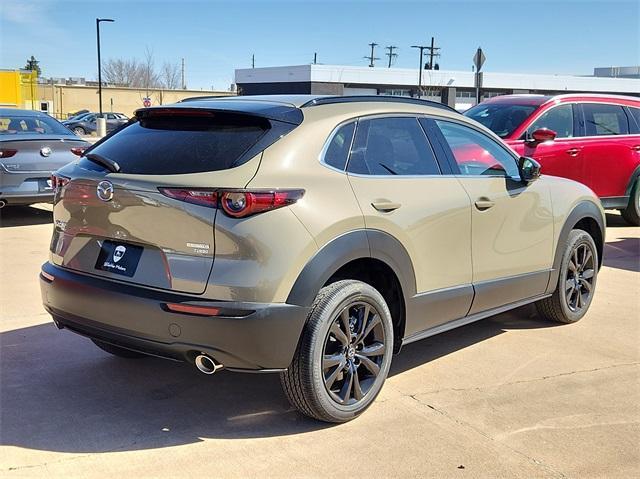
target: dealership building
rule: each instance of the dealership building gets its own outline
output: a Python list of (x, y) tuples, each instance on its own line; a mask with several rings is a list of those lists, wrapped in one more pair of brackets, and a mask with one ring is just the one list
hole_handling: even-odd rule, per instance
[[(411, 69), (309, 64), (303, 65), (240, 69), (235, 70), (235, 81), (240, 95), (281, 94), (381, 95), (418, 96), (419, 73), (417, 69)], [(639, 67), (623, 67), (632, 74), (623, 76), (613, 74), (620, 71), (609, 68), (595, 68), (593, 76), (527, 74), (482, 72), (481, 95), (483, 99), (499, 95), (519, 93), (549, 94), (592, 92), (640, 96), (640, 75), (633, 75)], [(470, 71), (422, 70), (422, 93), (420, 97), (441, 101), (460, 110), (464, 110), (475, 104), (476, 75)]]

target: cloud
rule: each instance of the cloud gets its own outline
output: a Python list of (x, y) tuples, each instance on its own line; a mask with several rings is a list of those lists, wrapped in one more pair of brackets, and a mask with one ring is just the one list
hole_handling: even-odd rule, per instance
[(49, 41), (53, 38), (65, 35), (65, 30), (51, 23), (51, 15), (48, 14), (52, 6), (53, 2), (48, 0), (34, 1), (23, 0), (19, 1), (14, 0), (9, 2), (3, 2), (0, 8), (0, 23), (10, 24), (19, 28), (26, 29), (28, 33), (36, 37), (47, 39)]

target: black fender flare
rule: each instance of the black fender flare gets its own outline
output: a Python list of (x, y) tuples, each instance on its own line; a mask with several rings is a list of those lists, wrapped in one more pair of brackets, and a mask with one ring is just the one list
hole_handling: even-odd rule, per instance
[(548, 293), (553, 293), (556, 289), (565, 245), (570, 232), (579, 221), (585, 218), (590, 218), (596, 221), (600, 229), (602, 241), (602, 250), (598, 252), (599, 256), (599, 266), (601, 266), (603, 261), (602, 254), (604, 249), (605, 233), (605, 220), (602, 215), (600, 208), (593, 202), (588, 200), (584, 200), (576, 205), (566, 218), (560, 233), (557, 244), (555, 246), (555, 251), (552, 269), (546, 291)]
[(415, 296), (416, 286), (415, 272), (408, 253), (402, 244), (395, 238), (389, 234), (379, 230), (363, 229), (357, 229), (344, 234), (334, 239), (322, 247), (309, 261), (304, 267), (295, 282), (285, 303), (307, 307), (311, 306), (317, 294), (331, 276), (343, 266), (354, 260), (366, 258), (372, 258), (380, 260), (392, 269), (400, 282), (405, 302), (410, 297)]
[(628, 182), (625, 192), (625, 196), (626, 196), (630, 197), (637, 180), (640, 179), (640, 165), (638, 165), (632, 173)]

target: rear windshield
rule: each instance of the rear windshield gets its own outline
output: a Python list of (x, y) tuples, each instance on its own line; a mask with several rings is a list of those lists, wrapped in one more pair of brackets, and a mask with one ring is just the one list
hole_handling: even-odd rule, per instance
[(30, 115), (0, 115), (0, 135), (44, 134), (67, 135), (72, 135), (71, 131), (56, 120), (47, 116), (31, 116)]
[(491, 130), (501, 138), (505, 138), (511, 135), (538, 107), (537, 105), (530, 105), (508, 104), (480, 104), (475, 106), (464, 112), (464, 115), (480, 123)]
[(210, 116), (189, 116), (177, 115), (142, 118), (138, 121), (127, 126), (102, 143), (91, 149), (91, 153), (99, 154), (118, 163), (122, 173), (167, 175), (193, 173), (224, 170), (233, 167), (239, 158), (260, 139), (270, 126), (267, 120), (251, 116), (226, 113), (211, 113)]

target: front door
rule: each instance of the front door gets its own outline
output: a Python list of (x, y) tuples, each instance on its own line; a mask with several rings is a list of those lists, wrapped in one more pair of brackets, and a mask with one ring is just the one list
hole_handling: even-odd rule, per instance
[(471, 224), (469, 198), (458, 180), (451, 175), (443, 176), (432, 148), (418, 120), (410, 116), (376, 117), (359, 120), (347, 169), (349, 180), (364, 216), (366, 228), (385, 232), (398, 239), (410, 256), (415, 273), (417, 295), (407, 298), (405, 337), (418, 332), (467, 315), (472, 299), (471, 272)]
[(471, 202), (474, 300), (470, 314), (480, 312), (542, 294), (546, 289), (553, 257), (553, 218), (550, 193), (541, 180), (525, 186), (520, 180), (516, 157), (504, 146), (481, 131), (453, 121), (436, 120), (451, 162), (459, 171), (457, 178), (468, 193)]

